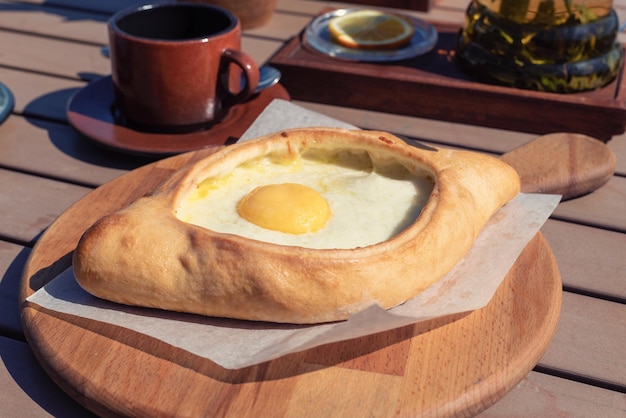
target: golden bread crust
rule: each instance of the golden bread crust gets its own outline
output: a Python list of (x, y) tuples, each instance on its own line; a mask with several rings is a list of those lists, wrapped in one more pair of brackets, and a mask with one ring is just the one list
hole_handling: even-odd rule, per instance
[[(342, 320), (374, 303), (387, 310), (412, 298), (445, 275), (466, 253), (492, 214), (519, 192), (520, 182), (514, 169), (495, 158), (476, 153), (438, 149), (427, 150), (411, 146), (389, 133), (325, 128), (286, 130), (257, 140), (230, 146), (176, 173), (151, 195), (138, 200), (126, 208), (105, 217), (91, 227), (81, 238), (73, 257), (75, 275), (80, 285), (93, 295), (119, 303), (231, 318), (289, 323), (313, 323)], [(227, 173), (242, 162), (270, 153), (299, 153), (310, 147), (333, 149), (348, 148), (365, 150), (377, 158), (396, 158), (410, 169), (425, 170), (433, 176), (435, 183), (431, 196), (416, 222), (396, 236), (379, 244), (353, 249), (312, 249), (267, 243), (231, 234), (224, 234), (180, 221), (175, 214), (177, 206), (205, 177)]]

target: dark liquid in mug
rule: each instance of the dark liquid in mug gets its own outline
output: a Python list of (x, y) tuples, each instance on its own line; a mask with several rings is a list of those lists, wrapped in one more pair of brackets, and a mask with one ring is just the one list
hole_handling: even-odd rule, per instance
[(165, 40), (180, 40), (201, 38), (214, 35), (231, 29), (237, 23), (228, 16), (215, 9), (201, 7), (185, 6), (179, 4), (175, 7), (161, 6), (150, 9), (141, 10), (121, 18), (115, 23), (117, 27), (128, 34), (137, 37)]

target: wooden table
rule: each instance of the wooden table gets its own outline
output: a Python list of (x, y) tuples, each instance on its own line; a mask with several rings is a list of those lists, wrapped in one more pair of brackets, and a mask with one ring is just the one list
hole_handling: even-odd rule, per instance
[[(68, 99), (90, 81), (109, 74), (109, 62), (100, 52), (106, 41), (105, 21), (113, 11), (139, 1), (24, 0), (20, 1), (0, 1), (0, 81), (11, 89), (15, 97), (15, 110), (0, 127), (0, 341), (0, 384), (0, 408), (3, 416), (88, 416), (89, 397), (70, 398), (50, 379), (35, 358), (26, 340), (20, 319), (18, 296), (22, 270), (40, 235), (69, 207), (95, 188), (153, 160), (103, 149), (82, 138), (67, 122), (66, 107)], [(587, 196), (561, 203), (542, 231), (556, 257), (563, 281), (562, 309), (559, 324), (551, 344), (534, 369), (512, 390), (479, 416), (526, 416), (621, 417), (626, 414), (626, 284), (626, 133), (610, 138), (608, 145), (618, 157), (616, 173), (606, 186)], [(506, 152), (534, 138), (534, 134), (383, 113), (309, 102), (295, 103), (360, 127), (385, 130), (436, 145), (457, 147), (497, 154)], [(246, 31), (242, 47), (260, 63), (266, 62), (322, 9), (339, 3), (303, 0), (280, 0), (272, 21), (264, 27)], [(440, 22), (461, 24), (466, 4), (464, 0), (442, 0), (435, 3), (429, 12), (414, 14)], [(626, 18), (626, 0), (615, 1), (617, 13)]]

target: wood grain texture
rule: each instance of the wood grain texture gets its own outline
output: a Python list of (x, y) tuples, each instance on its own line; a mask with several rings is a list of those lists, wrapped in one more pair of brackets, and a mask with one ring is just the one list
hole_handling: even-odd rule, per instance
[(613, 137), (609, 142), (608, 145), (616, 156), (617, 161), (616, 166), (616, 173), (622, 176), (626, 176), (626, 134)]
[(0, 235), (22, 243), (34, 242), (38, 235), (46, 228), (73, 203), (88, 193), (91, 189), (7, 170), (0, 168), (0, 194), (11, 197), (0, 201)]
[(410, 415), (420, 413), (434, 415), (474, 414), (490, 406), (518, 383), (540, 358), (552, 336), (559, 316), (561, 296), (560, 276), (552, 252), (541, 234), (537, 235), (526, 248), (490, 303), (483, 309), (339, 343), (327, 345), (240, 370), (226, 370), (209, 361), (151, 338), (106, 324), (43, 310), (24, 301), (26, 297), (69, 266), (71, 253), (83, 231), (102, 215), (121, 207), (147, 192), (184, 163), (207, 155), (211, 149), (162, 160), (136, 170), (100, 187), (75, 204), (50, 227), (37, 243), (24, 270), (20, 291), (20, 297), (25, 333), (39, 360), (59, 385), (89, 409), (106, 416), (119, 414), (132, 415), (166, 416), (174, 413), (198, 416), (300, 416), (313, 413), (318, 417), (356, 414), (377, 415)]
[[(506, 153), (525, 144), (537, 138), (536, 134), (459, 124), (450, 122), (412, 117), (375, 111), (335, 106), (327, 104), (306, 102), (293, 100), (298, 105), (319, 113), (327, 115), (364, 129), (377, 129), (417, 139), (434, 145), (473, 149), (498, 154)], [(620, 134), (611, 138), (607, 145), (616, 157), (615, 174), (626, 177), (626, 134)]]
[(577, 382), (534, 372), (532, 372), (523, 380), (503, 399), (476, 417), (478, 418), (529, 417), (557, 417), (580, 418), (598, 417), (607, 418), (623, 418), (626, 410), (626, 394), (614, 392)]
[[(624, 359), (624, 348), (626, 344), (626, 311), (623, 304), (595, 299), (587, 296), (566, 292), (563, 297), (563, 308), (568, 311), (568, 315), (563, 315), (556, 331), (553, 342), (539, 363), (554, 370), (566, 370), (570, 373), (581, 376), (583, 382), (588, 377), (616, 387), (626, 388), (626, 363)], [(584, 344), (575, 342), (584, 336)]]
[[(17, 115), (12, 115), (0, 127), (0, 145), (3, 149), (0, 153), (0, 164), (4, 167), (74, 183), (92, 186), (99, 186), (119, 176), (152, 160), (132, 157), (102, 148), (83, 137), (68, 125), (39, 120), (34, 121)], [(18, 182), (15, 187), (20, 193), (27, 194), (32, 192)]]
[(626, 123), (626, 109), (620, 84), (623, 74), (606, 87), (594, 91), (568, 95), (517, 89), (479, 83), (460, 70), (455, 62), (456, 38), (460, 25), (435, 24), (438, 34), (437, 44), (429, 53), (403, 61), (384, 63), (350, 62), (332, 58), (315, 51), (304, 42), (302, 34), (295, 37), (274, 55), (270, 63), (283, 73), (281, 81), (293, 99), (427, 118), (541, 134), (570, 131), (586, 134), (607, 141), (613, 136), (624, 132)]
[(359, 127), (363, 129), (381, 130), (411, 138), (438, 146), (468, 149), (500, 154), (509, 151), (535, 139), (537, 135), (523, 132), (505, 131), (500, 129), (460, 124), (447, 121), (413, 117), (377, 111), (359, 109), (335, 106), (327, 104), (315, 103), (292, 100), (298, 105), (319, 113), (327, 115)]
[[(0, 28), (5, 29), (20, 31), (27, 27), (30, 33), (76, 41), (98, 44), (106, 44), (107, 32), (102, 28), (108, 17), (106, 13), (87, 12), (83, 6), (80, 10), (68, 8), (49, 7), (51, 2), (47, 1), (42, 5), (37, 5), (20, 2), (2, 0), (0, 4)], [(92, 7), (95, 2), (90, 2)]]
[(34, 73), (21, 71), (8, 68), (0, 68), (0, 78), (3, 84), (10, 87), (15, 99), (14, 112), (18, 114), (26, 113), (31, 117), (39, 117), (66, 123), (66, 109), (67, 101), (77, 90), (85, 86), (85, 82), (77, 80), (72, 80)]
[[(625, 234), (615, 225), (624, 225), (626, 210), (626, 134), (612, 136), (608, 144), (617, 157), (616, 176), (598, 192), (563, 203), (555, 215), (559, 220), (549, 220), (542, 230), (556, 257), (566, 289), (596, 296), (570, 298), (566, 290), (560, 322), (568, 325), (558, 331), (542, 360), (547, 367), (559, 367), (564, 373), (562, 378), (531, 372), (506, 396), (482, 413), (480, 417), (541, 417), (564, 416), (575, 418), (599, 417), (622, 418), (626, 412), (626, 395), (622, 390), (609, 390), (576, 381), (582, 373), (592, 373), (592, 379), (607, 377), (607, 365), (624, 365), (621, 346), (611, 353), (608, 349), (625, 333), (609, 324), (624, 313)], [(66, 91), (82, 86), (90, 68), (83, 59), (86, 45), (96, 46), (89, 54), (95, 58), (106, 38), (104, 23), (87, 10), (104, 15), (142, 0), (0, 0), (0, 38), (7, 32), (24, 35), (10, 38), (24, 48), (54, 48), (55, 52), (40, 54), (37, 66), (31, 53), (14, 54), (15, 46), (0, 46), (1, 56), (0, 80), (11, 88), (16, 97), (16, 112), (0, 128), (0, 165), (9, 170), (84, 184), (102, 184), (140, 165), (140, 161), (126, 161), (126, 156), (86, 146), (64, 122)], [(535, 134), (323, 104), (301, 101), (297, 104), (363, 128), (379, 129), (412, 137), (435, 145), (456, 147), (501, 154), (533, 139)], [(82, 410), (51, 381), (38, 365), (27, 344), (0, 337), (0, 385), (0, 415), (4, 418), (86, 416)], [(324, 7), (346, 7), (346, 3), (312, 0), (279, 0), (275, 16), (265, 27), (244, 32), (243, 49), (257, 57), (272, 56), (272, 46), (291, 39)], [(20, 272), (26, 260), (19, 246), (0, 247), (0, 270), (7, 268), (0, 282), (0, 326), (15, 331), (20, 312), (15, 312)], [(251, 411), (239, 402), (229, 409), (230, 397), (249, 395), (251, 400), (260, 395), (264, 401), (255, 412), (283, 412), (288, 408), (280, 404), (281, 395), (307, 390), (305, 381), (282, 393), (269, 392), (275, 387), (242, 383), (216, 389), (217, 394), (202, 394), (215, 400), (215, 411)], [(344, 348), (342, 358), (361, 372), (352, 379), (367, 379), (373, 374), (363, 369), (369, 365), (394, 377), (406, 369), (402, 362), (368, 356), (351, 345)], [(468, 0), (437, 0), (429, 13), (410, 13), (433, 21), (462, 25)], [(12, 231), (32, 231), (31, 224), (42, 225), (38, 215), (45, 211), (49, 195), (43, 194), (31, 200), (30, 213), (19, 218), (26, 224), (11, 226)], [(382, 337), (372, 350), (394, 356), (412, 348), (413, 344)], [(182, 394), (174, 403), (191, 402), (201, 388), (190, 387), (184, 372), (165, 373), (190, 391)], [(106, 408), (91, 400), (98, 388), (86, 380), (85, 385), (77, 389), (77, 398), (100, 409)], [(122, 382), (126, 374), (123, 368), (115, 368), (110, 372), (96, 366), (109, 382)], [(133, 337), (114, 334), (123, 343), (130, 341), (149, 353), (158, 352), (158, 347), (134, 342)], [(621, 22), (626, 20), (626, 0), (613, 2)], [(49, 55), (64, 56), (75, 68), (64, 68)], [(374, 399), (363, 401), (376, 413), (381, 412)], [(270, 366), (258, 369), (257, 376), (271, 376)], [(105, 357), (97, 344), (92, 351), (95, 360)], [(601, 298), (622, 297), (620, 305), (608, 303)], [(389, 396), (396, 396), (411, 392), (388, 389)], [(313, 394), (332, 392), (332, 388), (312, 389)], [(127, 406), (127, 413), (137, 415), (141, 410)], [(61, 42), (32, 42), (33, 39), (55, 39)], [(597, 341), (598, 337), (607, 339), (607, 350)], [(626, 43), (626, 31), (618, 35), (619, 42)], [(318, 366), (309, 373), (323, 373), (324, 366)], [(143, 373), (139, 362), (131, 373)], [(109, 391), (103, 397), (116, 404)], [(145, 375), (158, 379), (160, 374), (152, 372)], [(185, 366), (193, 367), (193, 361), (184, 359)], [(30, 191), (19, 190), (22, 200)], [(201, 367), (188, 374), (204, 373)], [(181, 414), (194, 408), (180, 407)], [(149, 382), (148, 390), (156, 388), (154, 382)], [(340, 387), (337, 391), (353, 396)], [(3, 198), (8, 201), (14, 198), (11, 194)]]
[(74, 401), (54, 383), (37, 362), (28, 345), (25, 343), (0, 336), (0, 380), (3, 384), (0, 393), (0, 404), (2, 408), (1, 414), (3, 418), (33, 418), (56, 417), (67, 417), (96, 418), (91, 413)]
[(3, 41), (0, 45), (0, 64), (12, 68), (18, 68), (23, 71), (42, 72), (46, 74), (67, 78), (87, 80), (110, 73), (110, 61), (101, 54), (101, 46), (78, 43), (72, 43), (59, 39), (9, 31), (0, 30), (0, 35)]
[(428, 11), (431, 7), (435, 0), (344, 0), (345, 3), (356, 3), (359, 5), (355, 7), (363, 7), (363, 5), (369, 5), (377, 7), (387, 7), (405, 9), (411, 10)]
[(623, 209), (626, 202), (626, 177), (617, 176), (613, 176), (606, 185), (592, 193), (578, 198), (563, 202), (559, 205), (553, 214), (553, 217), (560, 219), (620, 232), (626, 232), (626, 217)]
[(20, 274), (30, 253), (30, 248), (24, 247), (4, 241), (0, 241), (0, 335), (18, 339), (23, 339), (23, 332), (19, 315), (17, 292), (20, 285), (19, 280)]
[(616, 164), (616, 159), (611, 149), (601, 142), (585, 135), (569, 133), (554, 133), (537, 138), (530, 142), (503, 155), (501, 159), (515, 168), (520, 176), (522, 184), (522, 192), (529, 193), (562, 194), (562, 200), (568, 200), (592, 192), (607, 183), (613, 176)]
[(548, 220), (544, 225), (541, 230), (548, 241), (558, 261), (564, 286), (586, 294), (602, 295), (610, 300), (626, 300), (626, 282), (623, 277), (626, 270), (626, 258), (623, 251), (626, 247), (626, 234), (555, 220)]
[[(90, 1), (88, 5), (89, 10), (94, 13), (104, 13), (109, 14), (126, 7), (130, 7), (134, 5), (139, 5), (147, 3), (143, 0), (105, 0), (99, 1)], [(51, 7), (57, 7), (62, 9), (79, 10), (86, 8), (86, 2), (83, 0), (20, 0), (19, 3), (26, 3), (38, 5), (43, 5)]]

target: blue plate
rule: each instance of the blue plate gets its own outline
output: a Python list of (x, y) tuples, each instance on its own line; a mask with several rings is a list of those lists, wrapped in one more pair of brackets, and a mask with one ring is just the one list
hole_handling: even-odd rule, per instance
[(303, 39), (303, 43), (322, 53), (335, 58), (351, 61), (374, 62), (388, 62), (404, 60), (422, 55), (432, 50), (438, 40), (438, 34), (435, 28), (427, 22), (411, 16), (403, 16), (413, 24), (415, 31), (408, 45), (397, 49), (375, 50), (364, 50), (344, 47), (332, 41), (328, 27), (329, 21), (335, 17), (346, 14), (359, 9), (340, 9), (321, 15), (310, 23), (306, 28)]
[(14, 105), (14, 100), (13, 96), (11, 92), (4, 84), (0, 83), (0, 123), (2, 123), (9, 115), (13, 109)]

